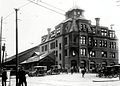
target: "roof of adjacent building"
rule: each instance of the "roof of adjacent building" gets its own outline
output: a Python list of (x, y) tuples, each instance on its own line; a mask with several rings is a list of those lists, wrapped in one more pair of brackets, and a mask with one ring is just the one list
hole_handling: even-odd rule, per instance
[[(40, 45), (36, 46), (27, 50), (24, 51), (18, 54), (18, 58), (19, 62), (20, 63), (24, 61), (29, 58), (35, 54), (37, 54), (37, 53), (39, 50), (39, 46)], [(16, 59), (16, 55), (14, 55), (10, 57), (5, 59), (5, 61), (6, 63), (15, 64)]]

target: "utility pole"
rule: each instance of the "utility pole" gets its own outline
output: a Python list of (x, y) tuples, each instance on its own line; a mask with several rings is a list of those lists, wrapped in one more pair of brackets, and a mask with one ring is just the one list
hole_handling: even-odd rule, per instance
[(15, 9), (16, 15), (16, 86), (20, 85), (18, 83), (18, 62), (19, 64), (18, 59), (18, 23), (17, 19), (18, 21), (18, 16), (17, 15), (18, 9)]
[(1, 22), (0, 35), (0, 72), (2, 72), (2, 61), (1, 54), (1, 50), (2, 38), (2, 27), (3, 17), (1, 17)]
[[(3, 17), (1, 17), (1, 22), (0, 35), (0, 71), (2, 74), (2, 61), (1, 54), (1, 50), (2, 38), (2, 29)], [(3, 79), (2, 81), (2, 86), (3, 86)]]
[(4, 57), (5, 53), (4, 55), (5, 51), (5, 42), (4, 45), (2, 47), (3, 54), (2, 57), (2, 66), (4, 69), (4, 60), (5, 58)]

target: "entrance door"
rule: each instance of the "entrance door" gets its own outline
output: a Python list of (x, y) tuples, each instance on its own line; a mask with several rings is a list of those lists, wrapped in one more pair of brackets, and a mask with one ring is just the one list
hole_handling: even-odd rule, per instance
[(76, 60), (72, 60), (71, 63), (71, 68), (72, 66), (75, 67), (77, 66), (77, 61)]

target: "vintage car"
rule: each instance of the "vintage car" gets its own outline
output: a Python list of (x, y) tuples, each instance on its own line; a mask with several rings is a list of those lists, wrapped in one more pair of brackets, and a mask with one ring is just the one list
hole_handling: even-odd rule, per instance
[(118, 77), (118, 76), (120, 72), (120, 65), (115, 65), (111, 66), (105, 66), (105, 67), (100, 69), (98, 72), (98, 76), (101, 77), (106, 77), (110, 78), (114, 77)]
[(34, 66), (34, 70), (33, 71), (29, 71), (28, 76), (32, 77), (35, 76), (42, 76), (46, 75), (47, 70), (47, 66)]

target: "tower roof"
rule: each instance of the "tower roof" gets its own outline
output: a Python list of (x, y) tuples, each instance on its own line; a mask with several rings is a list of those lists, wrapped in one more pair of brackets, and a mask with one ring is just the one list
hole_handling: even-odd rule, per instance
[(84, 15), (83, 14), (84, 10), (82, 9), (77, 8), (73, 8), (69, 10), (65, 13), (66, 19), (71, 18), (84, 18)]

